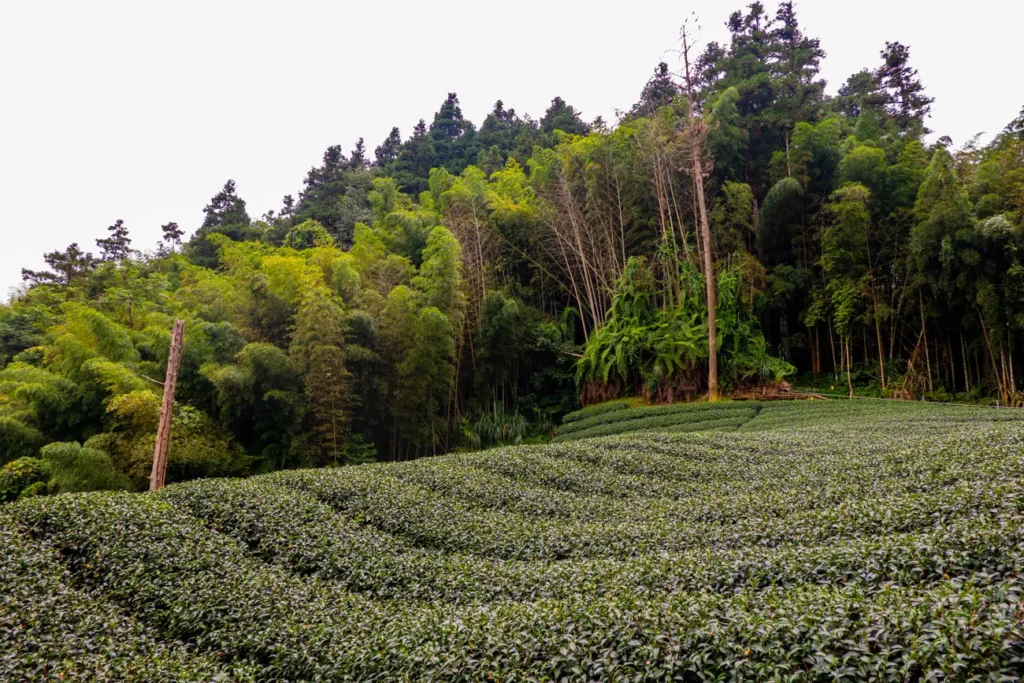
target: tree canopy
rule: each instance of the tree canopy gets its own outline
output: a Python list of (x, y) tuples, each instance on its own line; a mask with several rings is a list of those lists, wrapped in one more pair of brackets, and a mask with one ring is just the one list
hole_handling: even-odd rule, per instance
[[(398, 126), (369, 154), (363, 140), (329, 147), (278, 209), (254, 220), (233, 179), (214, 191), (198, 225), (167, 221), (159, 248), (142, 250), (124, 220), (111, 223), (91, 254), (77, 242), (44, 255), (46, 270), (24, 270), (25, 287), (0, 312), (0, 464), (27, 457), (65, 473), (93, 467), (105, 487), (143, 488), (173, 319), (187, 321), (169, 479), (423, 456), (454, 449), (549, 438), (562, 415), (584, 403), (631, 395), (657, 402), (700, 399), (715, 387), (737, 395), (790, 384), (895, 397), (1019, 402), (1024, 310), (1024, 112), (1007, 112), (1008, 125), (987, 144), (932, 137), (927, 124), (932, 102), (906, 44), (891, 41), (830, 96), (819, 74), (826, 50), (788, 1), (771, 10), (755, 1), (727, 18), (729, 41), (689, 52), (680, 73), (660, 62), (616, 122), (593, 121), (557, 95), (536, 120), (498, 100), (479, 126), (467, 119), (453, 91), (403, 139)], [(56, 490), (75, 490), (65, 474), (52, 480)]]

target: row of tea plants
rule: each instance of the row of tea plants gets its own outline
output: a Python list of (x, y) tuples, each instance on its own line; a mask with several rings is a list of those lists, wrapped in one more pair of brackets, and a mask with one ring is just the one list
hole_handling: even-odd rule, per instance
[[(245, 680), (1014, 680), (1024, 674), (1024, 581), (1024, 415), (1016, 411), (929, 405), (844, 403), (729, 404), (725, 411), (756, 411), (728, 430), (685, 434), (646, 432), (352, 468), (289, 471), (243, 480), (205, 480), (172, 486), (157, 494), (87, 493), (28, 500), (0, 508), (0, 679)], [(571, 416), (567, 423), (595, 429), (593, 418), (638, 415), (626, 404)], [(718, 408), (647, 413), (624, 421), (713, 414)]]

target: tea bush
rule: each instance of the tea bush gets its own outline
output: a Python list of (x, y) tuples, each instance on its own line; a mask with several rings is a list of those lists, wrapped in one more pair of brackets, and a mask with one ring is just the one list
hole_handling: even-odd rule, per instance
[[(174, 485), (156, 494), (92, 493), (25, 500), (0, 508), (0, 646), (0, 678), (109, 678), (135, 680), (658, 680), (1018, 680), (1024, 673), (1024, 581), (1024, 415), (1016, 411), (908, 404), (803, 402), (666, 410), (619, 407), (602, 414), (650, 431), (361, 467), (287, 471), (245, 480), (206, 480)], [(575, 418), (576, 434), (594, 434), (600, 413)]]
[(717, 403), (689, 403), (654, 406), (629, 407), (629, 403), (624, 400), (592, 406), (568, 415), (560, 428), (554, 441), (558, 442), (600, 436), (607, 436), (638, 431), (701, 431), (736, 428), (757, 416), (763, 405), (756, 401), (729, 401)]
[(629, 399), (621, 399), (591, 406), (566, 414), (563, 418), (563, 424), (567, 424), (600, 415), (630, 408), (631, 402)]
[(846, 421), (888, 415), (913, 415), (915, 420), (936, 419), (945, 422), (1018, 420), (1018, 416), (1011, 410), (996, 410), (986, 407), (969, 407), (937, 405), (921, 406), (912, 402), (872, 400), (847, 400), (734, 401), (690, 403), (631, 407), (627, 399), (592, 406), (567, 415), (554, 440), (558, 442), (643, 431), (673, 432), (724, 431), (759, 431), (812, 426), (838, 419)]
[(255, 680), (255, 668), (244, 662), (219, 662), (216, 654), (200, 653), (193, 647), (166, 638), (134, 617), (126, 615), (108, 600), (79, 589), (56, 551), (15, 531), (12, 521), (0, 510), (0, 623), (0, 680), (11, 681), (39, 680), (85, 680), (210, 681)]
[(720, 403), (687, 403), (622, 409), (590, 416), (564, 424), (559, 430), (559, 436), (573, 434), (596, 426), (614, 423), (623, 423), (642, 418), (677, 416), (678, 420), (695, 419), (706, 419), (710, 416), (724, 416), (732, 414), (741, 414), (751, 417), (757, 414), (761, 404), (754, 402), (724, 402)]

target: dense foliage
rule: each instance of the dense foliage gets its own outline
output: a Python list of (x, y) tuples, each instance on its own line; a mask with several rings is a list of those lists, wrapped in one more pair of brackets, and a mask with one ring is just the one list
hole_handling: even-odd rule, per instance
[[(283, 472), (245, 479), (199, 481), (173, 485), (157, 494), (92, 493), (27, 500), (0, 508), (0, 677), (15, 680), (86, 677), (145, 680), (596, 680), (1014, 680), (1023, 675), (1024, 631), (1020, 619), (1024, 538), (1024, 419), (1017, 410), (846, 401), (769, 403), (739, 431), (677, 435), (649, 433), (538, 446), (519, 446), (398, 463)], [(576, 416), (572, 424), (633, 410), (615, 405)]]
[[(824, 50), (800, 25), (791, 2), (782, 2), (773, 15), (756, 1), (728, 18), (729, 42), (695, 50), (687, 43), (682, 78), (662, 63), (619, 121), (591, 121), (558, 96), (538, 120), (499, 103), (478, 127), (464, 117), (454, 92), (404, 140), (397, 127), (371, 154), (360, 139), (348, 154), (332, 145), (279, 209), (255, 218), (232, 180), (214, 194), (193, 226), (168, 221), (156, 251), (139, 251), (125, 222), (115, 221), (92, 252), (77, 243), (45, 255), (48, 270), (24, 272), (26, 286), (0, 309), (0, 468), (24, 457), (39, 475), (3, 474), (10, 498), (18, 480), (33, 493), (84, 488), (145, 488), (172, 321), (187, 321), (169, 464), (171, 481), (320, 465), (404, 459), (447, 451), (544, 440), (568, 410), (629, 395), (669, 403), (795, 381), (901, 398), (964, 399), (1020, 404), (1024, 228), (1024, 111), (986, 145), (931, 137), (926, 125), (931, 103), (904, 44), (887, 43), (875, 67), (856, 73), (831, 96), (818, 74)], [(79, 485), (68, 472), (101, 472)], [(40, 448), (60, 443), (47, 459)]]

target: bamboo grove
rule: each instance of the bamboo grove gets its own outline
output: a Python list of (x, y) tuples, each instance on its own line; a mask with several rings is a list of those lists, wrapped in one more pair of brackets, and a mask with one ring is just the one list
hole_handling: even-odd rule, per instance
[(463, 116), (455, 92), (405, 140), (397, 127), (370, 155), (361, 139), (348, 154), (333, 145), (280, 209), (253, 219), (232, 180), (213, 196), (194, 235), (170, 221), (157, 250), (139, 252), (119, 220), (92, 252), (77, 243), (45, 255), (49, 270), (24, 272), (26, 283), (0, 314), (0, 458), (39, 457), (55, 471), (73, 471), (57, 487), (140, 487), (152, 448), (159, 395), (173, 318), (187, 320), (169, 477), (173, 479), (381, 459), (398, 460), (450, 450), (549, 438), (562, 415), (584, 404), (632, 395), (669, 403), (781, 383), (897, 397), (1018, 402), (1024, 312), (1024, 110), (988, 142), (951, 140), (927, 129), (931, 103), (905, 45), (887, 42), (878, 59), (829, 94), (819, 72), (825, 49), (800, 26), (791, 2), (771, 10), (756, 2), (728, 17), (729, 42), (694, 47), (685, 33), (679, 73), (660, 63), (633, 106), (612, 122), (588, 121), (561, 97), (537, 120), (498, 103), (478, 128)]

